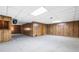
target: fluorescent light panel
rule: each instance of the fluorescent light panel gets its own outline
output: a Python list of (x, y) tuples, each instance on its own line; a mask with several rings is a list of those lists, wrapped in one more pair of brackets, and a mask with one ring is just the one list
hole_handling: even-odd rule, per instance
[(48, 11), (43, 7), (41, 7), (39, 8), (32, 13), (31, 15), (36, 16), (37, 16), (46, 12)]

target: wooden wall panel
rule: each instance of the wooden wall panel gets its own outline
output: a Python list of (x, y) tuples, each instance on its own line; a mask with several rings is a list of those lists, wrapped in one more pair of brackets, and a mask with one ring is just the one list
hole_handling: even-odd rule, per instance
[(53, 31), (53, 35), (57, 34), (56, 33), (56, 25), (54, 24), (52, 28), (54, 29), (52, 29)]
[[(21, 27), (21, 33), (29, 36), (34, 36), (32, 35), (33, 33), (33, 27), (32, 23), (25, 23), (27, 24), (23, 24)], [(25, 30), (25, 28), (30, 28), (30, 30)]]
[(42, 35), (46, 35), (47, 33), (47, 29), (46, 24), (42, 24), (41, 27), (42, 25)]
[(56, 25), (54, 23), (53, 25), (51, 24), (47, 26), (47, 34), (57, 35), (56, 34)]
[(49, 29), (48, 32), (49, 34), (61, 36), (66, 36), (75, 37), (79, 37), (79, 21), (73, 21), (71, 22), (67, 22), (54, 24), (50, 24), (48, 28)]
[(2, 41), (3, 33), (2, 35), (3, 31), (1, 29), (0, 31), (0, 42), (2, 42)]
[(64, 27), (64, 24), (62, 23), (63, 24), (58, 24), (59, 26), (59, 34), (57, 35), (64, 35), (64, 29), (63, 31)]
[(12, 25), (13, 31), (12, 29), (12, 34), (21, 34), (21, 25)]
[(56, 35), (59, 35), (59, 27), (56, 23)]
[(51, 26), (50, 28), (49, 24), (47, 24), (47, 34), (50, 34)]
[(68, 23), (68, 36), (73, 36), (73, 25), (74, 27), (73, 22), (69, 22), (71, 23)]
[(48, 34), (51, 34), (51, 27), (52, 29), (51, 25), (48, 25), (47, 29), (48, 27)]
[(58, 23), (60, 24), (55, 24), (51, 26), (53, 28), (51, 29), (54, 35), (64, 35), (63, 30), (64, 32), (63, 27), (64, 29), (63, 24)]
[(79, 21), (78, 23), (78, 38), (79, 36)]
[(42, 35), (42, 25), (40, 24), (39, 23), (37, 28), (39, 29), (35, 31), (37, 31), (36, 36), (38, 36)]
[[(23, 24), (21, 29), (21, 33), (26, 34), (24, 35), (34, 36), (38, 36), (47, 34), (47, 25), (45, 24), (40, 23), (36, 22), (32, 22), (32, 23)], [(24, 30), (24, 28), (31, 28), (31, 30), (29, 31)]]
[(79, 35), (79, 22), (74, 22), (74, 37), (78, 37)]
[(11, 20), (12, 18), (8, 16), (6, 16), (0, 15), (0, 42), (4, 42), (10, 40), (11, 38), (11, 29), (10, 31), (11, 24)]
[[(52, 26), (53, 27), (51, 24), (50, 26), (48, 26), (49, 35), (50, 34), (54, 33), (53, 32)], [(51, 31), (51, 29), (52, 29), (52, 30)]]
[(36, 24), (39, 26), (33, 26), (33, 36), (38, 36), (47, 34), (47, 28), (46, 24), (39, 23), (35, 22), (33, 22), (33, 25)]
[(68, 23), (64, 23), (64, 27), (63, 25), (64, 29), (63, 27), (64, 32), (63, 30), (64, 34), (62, 35), (67, 36), (68, 36), (69, 32), (68, 34), (69, 26), (68, 28)]

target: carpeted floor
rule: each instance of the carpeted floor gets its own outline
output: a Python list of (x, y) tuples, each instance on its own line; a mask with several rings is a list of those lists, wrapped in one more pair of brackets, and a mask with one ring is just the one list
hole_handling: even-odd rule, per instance
[(79, 53), (79, 38), (72, 38), (68, 37), (58, 36), (47, 35), (35, 37), (31, 37), (23, 35), (14, 35), (10, 41), (2, 43), (0, 43), (0, 52), (77, 52), (78, 51)]

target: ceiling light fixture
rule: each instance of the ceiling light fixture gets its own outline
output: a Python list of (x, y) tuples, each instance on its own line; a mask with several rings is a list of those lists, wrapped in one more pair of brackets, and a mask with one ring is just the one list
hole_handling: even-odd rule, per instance
[(37, 16), (46, 12), (48, 11), (43, 7), (41, 7), (39, 8), (32, 13), (31, 14), (31, 15), (36, 16)]
[(50, 19), (53, 19), (53, 17), (50, 17)]

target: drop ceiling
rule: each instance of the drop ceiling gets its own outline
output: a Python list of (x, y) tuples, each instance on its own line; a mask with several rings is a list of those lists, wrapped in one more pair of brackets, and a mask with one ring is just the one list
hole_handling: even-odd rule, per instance
[(13, 17), (11, 18), (16, 18), (18, 20), (18, 24), (22, 24), (34, 21), (40, 22), (48, 24), (59, 22), (62, 22), (75, 20), (79, 20), (79, 7), (77, 6), (78, 7), (74, 6), (76, 7), (72, 6), (44, 6), (43, 7), (48, 11), (40, 15), (36, 16), (31, 15), (31, 13), (35, 11), (37, 9), (41, 7), (43, 6), (40, 6), (0, 6), (0, 15), (5, 15)]

